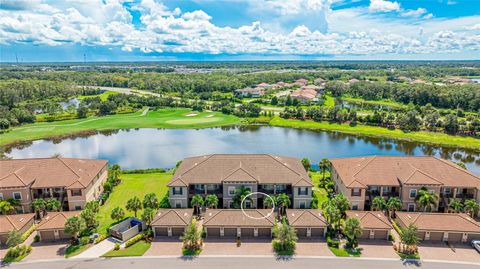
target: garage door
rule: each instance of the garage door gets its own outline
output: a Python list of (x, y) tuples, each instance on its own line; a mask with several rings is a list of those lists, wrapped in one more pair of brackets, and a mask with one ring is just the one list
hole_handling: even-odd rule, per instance
[(261, 237), (265, 237), (270, 238), (271, 236), (271, 229), (269, 228), (259, 228), (258, 231), (258, 236)]
[(470, 242), (472, 240), (480, 240), (480, 234), (468, 234), (467, 237), (467, 241)]
[(449, 233), (448, 236), (448, 242), (460, 242), (462, 241), (463, 233)]
[(242, 238), (253, 238), (254, 236), (254, 228), (242, 228), (241, 230), (241, 234)]
[(220, 228), (207, 228), (207, 236), (210, 237), (219, 237), (220, 235)]
[(443, 237), (444, 233), (442, 232), (430, 232), (430, 241), (442, 241), (443, 239)]
[(296, 229), (297, 231), (297, 236), (300, 237), (306, 237), (307, 235), (307, 228), (298, 228)]
[(168, 228), (166, 227), (155, 227), (155, 236), (168, 236)]
[(425, 232), (417, 232), (417, 236), (420, 240), (424, 240), (425, 238)]
[(58, 231), (59, 235), (59, 238), (62, 239), (71, 239), (72, 237), (71, 235), (66, 233), (62, 230), (60, 230)]
[(40, 237), (42, 241), (51, 241), (55, 240), (54, 231), (40, 231), (42, 232), (38, 232), (40, 233)]
[(370, 230), (363, 230), (363, 232), (360, 238), (361, 239), (369, 239), (370, 237)]
[(175, 237), (182, 236), (185, 230), (185, 228), (183, 227), (172, 227), (172, 236), (177, 236)]
[(235, 228), (224, 228), (224, 236), (227, 237), (236, 237), (237, 235), (237, 229)]
[(375, 239), (379, 239), (386, 240), (387, 238), (388, 230), (376, 230), (374, 236)]
[(311, 228), (311, 236), (314, 237), (323, 237), (324, 233), (324, 229), (322, 228)]

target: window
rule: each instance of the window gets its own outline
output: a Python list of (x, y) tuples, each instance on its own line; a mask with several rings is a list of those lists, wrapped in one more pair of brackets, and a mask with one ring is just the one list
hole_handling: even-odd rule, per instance
[(416, 198), (417, 194), (417, 190), (415, 189), (411, 189), (410, 192), (409, 197), (412, 199)]
[(82, 195), (82, 191), (79, 189), (74, 189), (76, 190), (71, 190), (71, 196), (80, 196)]
[(352, 203), (352, 207), (351, 205), (352, 210), (358, 210), (358, 203)]
[(22, 196), (20, 192), (13, 192), (13, 198), (16, 200), (22, 200)]
[(353, 188), (351, 192), (351, 196), (361, 196), (361, 189), (357, 188)]
[(199, 191), (203, 191), (204, 189), (204, 185), (202, 184), (195, 184), (194, 186), (195, 190)]
[(82, 206), (78, 205), (75, 205), (75, 210), (82, 210)]
[(236, 188), (232, 186), (228, 187), (228, 194), (231, 196), (235, 195), (235, 192)]
[(182, 205), (181, 201), (176, 201), (175, 204), (175, 208), (181, 208), (182, 206)]
[(414, 212), (415, 210), (415, 204), (411, 203), (409, 204), (408, 205), (408, 211), (410, 212)]
[(181, 195), (183, 194), (183, 190), (182, 187), (173, 187), (172, 191), (173, 195)]
[(251, 201), (247, 200), (245, 202), (245, 208), (249, 209), (250, 208), (252, 207)]
[(281, 185), (277, 185), (275, 186), (276, 190), (277, 193), (281, 193), (285, 192), (287, 187), (286, 186), (285, 184), (279, 184)]
[(390, 193), (391, 191), (391, 187), (389, 186), (384, 186), (382, 187), (383, 189), (383, 193)]
[(304, 201), (300, 201), (299, 204), (299, 208), (301, 209), (305, 209), (306, 207), (306, 202)]
[(451, 192), (451, 188), (447, 187), (443, 189), (443, 193), (446, 194), (450, 194)]
[(308, 195), (308, 188), (306, 187), (299, 187), (298, 190), (298, 195)]

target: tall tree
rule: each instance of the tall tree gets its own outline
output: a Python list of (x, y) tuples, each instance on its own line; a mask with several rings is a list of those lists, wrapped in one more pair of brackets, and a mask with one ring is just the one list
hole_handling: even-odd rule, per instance
[(459, 199), (454, 199), (456, 198), (452, 199), (448, 205), (450, 209), (457, 213), (461, 212), (463, 209), (463, 205)]
[(193, 196), (191, 200), (191, 205), (194, 209), (194, 214), (199, 215), (201, 212), (200, 208), (204, 205), (204, 201), (203, 197), (197, 194)]
[(40, 198), (41, 199), (35, 199), (32, 203), (32, 205), (37, 216), (37, 218), (41, 218), (44, 214), (46, 210), (46, 202), (45, 200)]
[(142, 204), (139, 198), (135, 196), (127, 201), (126, 208), (128, 210), (134, 212), (134, 216), (137, 217), (137, 211), (141, 210), (142, 208)]
[(7, 215), (10, 212), (14, 210), (14, 208), (8, 201), (4, 200), (0, 200), (0, 210), (3, 215)]
[(155, 213), (154, 209), (150, 208), (151, 207), (146, 207), (143, 212), (142, 215), (142, 221), (144, 221), (149, 228), (151, 228), (151, 224), (154, 218), (155, 214)]
[(234, 208), (238, 208), (237, 209), (242, 207), (242, 201), (247, 201), (247, 200), (251, 202), (252, 200), (250, 194), (252, 193), (250, 188), (247, 188), (243, 186), (240, 186), (242, 187), (236, 189), (235, 192), (235, 194), (233, 198), (233, 204)]
[(282, 216), (286, 215), (286, 209), (291, 205), (291, 201), (289, 196), (288, 195), (284, 193), (279, 193), (281, 194), (277, 195), (276, 200), (277, 205), (279, 208), (280, 212), (279, 212)]
[(97, 219), (96, 220), (96, 215), (91, 209), (87, 208), (85, 208), (81, 213), (80, 215), (84, 222), (86, 226), (86, 228), (92, 231), (98, 227), (99, 223)]
[(291, 255), (295, 252), (296, 243), (298, 239), (295, 229), (289, 225), (284, 219), (281, 223), (277, 223), (274, 225), (273, 234), (274, 239), (272, 243), (274, 248), (277, 253), (284, 255)]
[(386, 208), (386, 203), (383, 197), (379, 196), (376, 196), (372, 201), (372, 209), (375, 211), (380, 211)]
[(322, 179), (325, 180), (325, 174), (329, 167), (330, 163), (330, 162), (327, 158), (323, 158), (319, 163), (319, 168), (322, 172)]
[(47, 211), (53, 212), (57, 212), (60, 211), (61, 207), (61, 205), (60, 201), (54, 198), (50, 198), (46, 201), (46, 205), (45, 206)]
[(403, 229), (402, 228), (402, 233), (400, 235), (400, 239), (402, 244), (404, 244), (407, 248), (407, 253), (411, 253), (415, 247), (418, 243), (419, 239), (417, 236), (417, 227), (412, 224), (409, 225), (409, 226)]
[(211, 194), (206, 196), (205, 201), (206, 205), (211, 208), (217, 208), (219, 201), (218, 196), (214, 194)]
[(464, 206), (465, 204), (464, 209), (466, 213), (467, 213), (473, 218), (478, 215), (478, 213), (480, 209), (480, 204), (479, 204), (473, 199), (469, 199), (465, 201)]
[(181, 238), (183, 242), (183, 247), (191, 253), (195, 253), (197, 250), (201, 249), (202, 243), (201, 231), (198, 227), (196, 221), (196, 219), (192, 219), (191, 223), (188, 225), (182, 237)]
[(346, 236), (348, 241), (347, 245), (352, 248), (356, 248), (358, 245), (357, 238), (361, 236), (363, 234), (363, 230), (361, 226), (360, 221), (356, 218), (348, 218), (346, 219), (344, 227), (343, 232)]
[(111, 212), (111, 218), (117, 222), (118, 222), (124, 218), (125, 217), (125, 213), (123, 209), (121, 207), (117, 206), (118, 207), (113, 208)]
[(400, 199), (396, 197), (390, 197), (387, 202), (387, 209), (389, 213), (390, 218), (395, 217), (395, 212), (402, 209), (402, 203)]
[(75, 240), (77, 239), (80, 232), (83, 231), (86, 227), (84, 220), (80, 217), (74, 216), (69, 218), (68, 218), (65, 224), (64, 229), (65, 233), (70, 234)]
[(146, 208), (158, 209), (159, 207), (159, 201), (155, 193), (149, 193), (144, 196), (143, 205), (143, 207)]
[(94, 201), (90, 201), (86, 203), (85, 208), (86, 209), (90, 209), (93, 213), (97, 214), (98, 213), (100, 208), (99, 203), (98, 201), (92, 200)]
[(310, 159), (306, 158), (303, 158), (301, 161), (301, 162), (303, 166), (306, 171), (309, 171), (311, 167), (311, 163)]
[(431, 192), (427, 189), (423, 188), (418, 191), (418, 194), (416, 198), (417, 203), (422, 207), (423, 207), (425, 212), (430, 211), (432, 211), (433, 207), (435, 207), (437, 204), (439, 197), (437, 193)]

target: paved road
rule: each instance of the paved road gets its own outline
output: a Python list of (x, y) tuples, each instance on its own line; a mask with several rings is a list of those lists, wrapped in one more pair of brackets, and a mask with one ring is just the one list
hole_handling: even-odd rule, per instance
[(470, 264), (461, 264), (434, 262), (411, 263), (395, 260), (378, 260), (359, 258), (297, 258), (290, 260), (284, 260), (267, 257), (203, 257), (191, 259), (173, 258), (150, 258), (142, 257), (140, 258), (90, 259), (80, 260), (69, 260), (27, 263), (12, 264), (8, 268), (23, 269), (100, 269), (142, 269), (157, 268), (180, 269), (225, 269), (223, 268), (234, 269), (259, 268), (266, 269), (285, 269), (289, 268), (316, 269), (320, 268), (349, 269), (404, 269), (411, 268), (434, 269), (463, 269), (480, 268), (480, 265)]

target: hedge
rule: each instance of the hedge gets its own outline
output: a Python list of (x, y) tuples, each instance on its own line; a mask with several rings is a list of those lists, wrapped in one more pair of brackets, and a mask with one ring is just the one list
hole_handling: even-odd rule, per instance
[(398, 234), (401, 236), (403, 233), (402, 229), (399, 227), (395, 220), (390, 221), (392, 222), (392, 225)]
[(136, 243), (139, 242), (139, 241), (144, 239), (144, 235), (143, 234), (139, 234), (135, 236), (125, 242), (125, 248), (127, 248)]
[(26, 232), (22, 234), (22, 242), (23, 242), (35, 231), (36, 227), (36, 225), (31, 225), (33, 226), (29, 228)]

